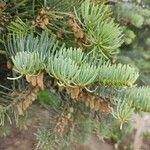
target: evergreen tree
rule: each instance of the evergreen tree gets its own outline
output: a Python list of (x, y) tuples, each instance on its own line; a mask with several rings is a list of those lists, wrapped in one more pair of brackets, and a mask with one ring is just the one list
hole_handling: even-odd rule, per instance
[[(1, 129), (5, 130), (6, 125), (12, 124), (14, 119), (17, 126), (21, 122), (27, 124), (26, 112), (28, 111), (28, 107), (36, 100), (42, 105), (49, 105), (51, 110), (55, 112), (48, 126), (39, 127), (36, 134), (37, 140), (37, 149), (47, 150), (54, 149), (71, 149), (72, 144), (80, 142), (85, 139), (89, 135), (93, 133), (107, 137), (112, 137), (117, 127), (123, 128), (124, 123), (129, 122), (131, 115), (135, 112), (150, 112), (150, 87), (140, 87), (136, 84), (139, 74), (138, 70), (130, 65), (126, 64), (116, 63), (115, 59), (124, 40), (124, 28), (116, 22), (112, 15), (111, 6), (105, 1), (101, 2), (97, 0), (93, 1), (87, 0), (71, 0), (71, 4), (69, 0), (60, 1), (62, 0), (40, 0), (36, 1), (6, 0), (1, 11), (0, 18), (3, 18), (7, 13), (7, 20), (2, 27), (1, 36), (1, 47), (5, 49), (9, 58), (8, 67), (12, 70), (12, 74), (7, 79), (13, 81), (12, 88), (1, 85), (0, 110), (0, 123)], [(132, 23), (140, 27), (142, 23), (135, 22), (143, 19), (135, 19)], [(125, 32), (131, 36), (131, 31), (125, 31)], [(51, 86), (47, 85), (47, 81), (51, 81)], [(131, 37), (134, 38), (134, 32)]]

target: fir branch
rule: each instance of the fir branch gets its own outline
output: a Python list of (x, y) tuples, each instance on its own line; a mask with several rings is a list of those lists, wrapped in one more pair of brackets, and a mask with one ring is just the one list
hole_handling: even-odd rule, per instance
[(54, 77), (59, 80), (62, 84), (70, 86), (72, 82), (72, 80), (78, 73), (78, 66), (76, 64), (75, 65), (71, 59), (65, 58), (62, 56), (57, 57), (53, 56), (50, 56), (48, 60), (48, 65), (46, 64), (45, 66), (46, 70), (49, 74), (50, 75)]
[(81, 21), (84, 28), (84, 29), (87, 34), (88, 35), (91, 42), (90, 47), (92, 48), (102, 56), (106, 58), (110, 58), (112, 56), (117, 53), (117, 49), (120, 47), (123, 42), (122, 37), (123, 36), (122, 33), (121, 27), (113, 21), (115, 20), (110, 17), (111, 12), (109, 6), (104, 4), (100, 5), (95, 4), (90, 2), (90, 0), (86, 0), (81, 6), (81, 16), (80, 23)]
[(63, 0), (63, 4), (61, 0), (46, 0), (45, 6), (48, 6), (52, 9), (60, 11), (71, 11), (73, 7), (79, 7), (84, 0), (70, 0), (72, 1), (68, 0)]
[(36, 75), (43, 69), (45, 57), (40, 55), (39, 53), (33, 52), (18, 52), (16, 55), (11, 57), (13, 62), (15, 66), (14, 70), (19, 73), (23, 76), (24, 75)]
[(69, 58), (74, 61), (77, 65), (81, 65), (82, 63), (85, 59), (85, 53), (81, 50), (83, 49), (78, 48), (74, 48), (70, 47), (71, 48), (65, 48), (61, 49), (55, 53), (58, 53), (55, 55), (58, 55), (58, 57), (62, 55), (65, 59), (66, 57)]
[[(40, 36), (38, 36), (34, 37), (34, 34), (32, 32), (29, 34), (24, 34), (26, 35), (19, 33), (15, 34), (15, 33), (11, 35), (8, 35), (6, 45), (5, 44), (6, 49), (10, 56), (12, 56), (16, 55), (17, 52), (37, 52), (42, 55), (46, 55), (51, 51), (57, 50), (55, 49), (60, 46), (59, 45), (59, 44), (57, 40), (56, 41), (56, 36), (53, 34), (51, 34), (50, 38), (47, 31), (43, 31)], [(63, 44), (62, 47), (64, 46)]]
[(94, 59), (88, 59), (88, 54), (83, 53), (81, 49), (71, 48), (67, 48), (69, 49), (62, 49), (54, 54), (54, 52), (50, 55), (54, 55), (49, 57), (48, 66), (45, 63), (45, 67), (48, 73), (57, 79), (61, 82), (67, 85), (73, 86), (79, 86), (83, 87), (91, 83), (93, 83), (97, 81), (101, 84), (115, 86), (132, 86), (138, 77), (138, 72), (133, 68), (127, 65), (117, 64), (119, 65), (112, 65), (108, 62), (104, 63), (103, 64), (101, 59), (97, 64)]
[(71, 49), (73, 48), (69, 48), (67, 49), (61, 49), (61, 50), (56, 52), (56, 54), (53, 53), (53, 56), (50, 56), (48, 62), (48, 67), (46, 63), (45, 66), (45, 67), (48, 73), (57, 79), (63, 84), (69, 86), (79, 86), (83, 87), (95, 81), (98, 71), (97, 67), (90, 62), (91, 63), (87, 63), (86, 60), (87, 56), (83, 53), (81, 49), (75, 49), (77, 48)]
[(10, 25), (7, 26), (7, 28), (9, 32), (18, 33), (26, 34), (31, 28), (28, 24), (24, 22), (23, 22), (18, 16), (16, 20), (11, 22)]
[(137, 79), (139, 75), (137, 71), (132, 67), (128, 66), (130, 65), (126, 65), (118, 64), (112, 65), (108, 62), (104, 63), (103, 65), (99, 66), (99, 70), (98, 77), (97, 81), (105, 85), (120, 86), (127, 86), (131, 87)]
[(132, 113), (135, 111), (137, 112), (138, 111), (150, 112), (150, 88), (148, 87), (136, 87), (134, 88), (121, 90), (123, 91), (117, 94), (119, 95), (115, 95), (117, 96), (113, 98), (113, 101), (114, 107), (110, 109), (112, 110), (111, 113), (115, 118), (121, 122), (121, 127), (123, 123), (128, 122), (131, 118)]
[(135, 108), (136, 111), (139, 111), (150, 112), (150, 87), (137, 87), (135, 88), (128, 89), (124, 92), (124, 96), (127, 101), (128, 102), (132, 103), (132, 107)]
[(131, 114), (132, 115), (134, 110), (131, 106), (131, 103), (128, 103), (126, 99), (123, 100), (118, 98), (115, 98), (116, 103), (116, 107), (112, 108), (111, 109), (111, 113), (115, 119), (119, 120), (119, 121), (121, 124), (120, 128), (122, 129), (122, 127), (123, 123), (127, 123), (131, 118)]

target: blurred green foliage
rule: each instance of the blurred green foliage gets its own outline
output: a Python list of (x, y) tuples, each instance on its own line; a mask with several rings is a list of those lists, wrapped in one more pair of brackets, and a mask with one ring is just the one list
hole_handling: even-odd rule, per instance
[(42, 104), (46, 104), (51, 106), (52, 108), (57, 109), (61, 106), (61, 100), (60, 96), (56, 93), (53, 92), (49, 90), (43, 90), (38, 93), (38, 98), (37, 98), (40, 103)]

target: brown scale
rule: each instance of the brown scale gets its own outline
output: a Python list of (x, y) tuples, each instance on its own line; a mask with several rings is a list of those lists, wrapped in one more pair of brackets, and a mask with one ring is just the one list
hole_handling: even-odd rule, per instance
[(109, 112), (110, 110), (110, 106), (109, 102), (97, 96), (90, 93), (84, 93), (82, 90), (82, 88), (75, 87), (77, 88), (67, 88), (66, 90), (67, 92), (73, 100), (78, 101), (82, 100), (84, 102), (86, 106), (91, 108), (92, 109), (96, 111), (105, 112)]
[(105, 100), (100, 98), (100, 97), (93, 95), (90, 93), (84, 93), (82, 92), (79, 97), (84, 103), (85, 101), (85, 104), (86, 106), (91, 108), (92, 109), (96, 111), (105, 112), (106, 113), (110, 111), (110, 106), (108, 105), (110, 105), (108, 101)]
[(30, 83), (31, 83), (32, 86), (35, 87), (37, 86), (41, 88), (42, 89), (44, 89), (44, 83), (43, 82), (44, 74), (42, 71), (40, 74), (35, 76), (36, 75), (29, 76), (31, 75), (26, 75), (26, 81)]
[(33, 102), (34, 101), (37, 99), (37, 94), (39, 90), (39, 87), (30, 87), (28, 90), (20, 92), (19, 94), (19, 92), (15, 92), (15, 91), (11, 93), (11, 96), (20, 100), (18, 102), (17, 101), (15, 105), (18, 113), (20, 115), (24, 115), (24, 111), (26, 111), (26, 110)]
[(66, 90), (68, 94), (69, 94), (72, 99), (78, 100), (79, 95), (82, 90), (82, 88), (76, 87), (75, 88), (67, 87)]
[(68, 20), (68, 25), (70, 26), (75, 38), (75, 41), (78, 47), (82, 48), (86, 47), (84, 46), (89, 43), (89, 40), (84, 32), (82, 28), (77, 22), (74, 16), (72, 15), (71, 14)]
[(62, 135), (64, 134), (65, 130), (65, 129), (69, 124), (70, 123), (73, 121), (72, 114), (74, 111), (75, 110), (71, 107), (69, 108), (62, 113), (61, 116), (62, 117), (59, 117), (56, 127), (59, 134)]
[(56, 33), (56, 37), (59, 39), (63, 38), (62, 37), (62, 32), (57, 31)]
[(44, 8), (42, 9), (41, 10), (36, 18), (35, 22), (33, 22), (34, 27), (35, 26), (38, 26), (42, 28), (43, 29), (47, 28), (46, 27), (49, 23), (49, 9)]
[(7, 6), (5, 2), (0, 2), (0, 26), (2, 29), (5, 28), (5, 24), (9, 21), (10, 17), (10, 15), (9, 14), (5, 12), (5, 10)]

